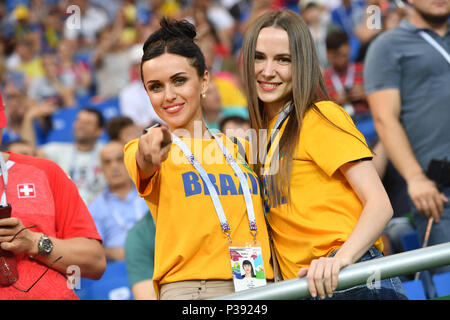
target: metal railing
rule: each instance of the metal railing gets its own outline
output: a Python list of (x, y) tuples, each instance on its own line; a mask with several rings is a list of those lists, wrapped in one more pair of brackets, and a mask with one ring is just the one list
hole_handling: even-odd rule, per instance
[[(416, 272), (443, 266), (450, 265), (450, 243), (445, 243), (428, 247), (370, 260), (347, 266), (340, 271), (336, 290), (340, 290), (363, 284), (376, 286), (376, 281), (392, 277), (411, 274)], [(306, 278), (297, 278), (279, 282), (262, 287), (248, 290), (229, 295), (216, 298), (213, 300), (289, 300), (306, 298), (310, 296), (307, 284)]]

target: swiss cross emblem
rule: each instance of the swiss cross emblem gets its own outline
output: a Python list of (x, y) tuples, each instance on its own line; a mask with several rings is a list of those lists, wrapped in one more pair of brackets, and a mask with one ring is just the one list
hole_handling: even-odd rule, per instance
[(33, 183), (27, 183), (25, 184), (18, 184), (17, 186), (18, 194), (18, 198), (32, 198), (36, 197), (35, 187)]

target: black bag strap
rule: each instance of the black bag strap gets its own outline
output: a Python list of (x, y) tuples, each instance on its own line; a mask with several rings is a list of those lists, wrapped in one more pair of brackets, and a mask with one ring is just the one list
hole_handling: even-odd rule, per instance
[(247, 164), (248, 164), (248, 160), (246, 155), (245, 150), (242, 144), (239, 140), (238, 138), (233, 136), (234, 137), (230, 137), (230, 138), (233, 142), (234, 143), (238, 146), (238, 153), (240, 154)]

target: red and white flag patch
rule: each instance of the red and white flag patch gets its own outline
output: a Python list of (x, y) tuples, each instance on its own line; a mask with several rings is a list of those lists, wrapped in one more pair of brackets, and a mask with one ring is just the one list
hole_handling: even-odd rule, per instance
[(18, 194), (18, 198), (34, 198), (36, 197), (35, 186), (33, 183), (26, 183), (24, 184), (18, 184), (17, 186)]

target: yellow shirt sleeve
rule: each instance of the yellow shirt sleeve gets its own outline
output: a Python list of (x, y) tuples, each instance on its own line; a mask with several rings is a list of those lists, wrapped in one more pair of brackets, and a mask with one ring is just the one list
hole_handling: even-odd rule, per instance
[(366, 158), (372, 158), (372, 153), (365, 140), (364, 136), (355, 126), (351, 118), (342, 107), (330, 101), (323, 101), (316, 104), (321, 113), (311, 108), (306, 114), (303, 121), (300, 139), (302, 146), (310, 160), (314, 161), (330, 177), (344, 164), (349, 162)]
[(124, 150), (124, 162), (127, 170), (130, 176), (136, 187), (138, 193), (140, 197), (145, 197), (149, 196), (154, 188), (155, 184), (157, 184), (159, 180), (159, 172), (156, 172), (150, 180), (145, 186), (141, 185), (142, 180), (140, 178), (139, 173), (139, 169), (136, 160), (136, 152), (138, 148), (138, 139), (134, 139), (125, 145)]

